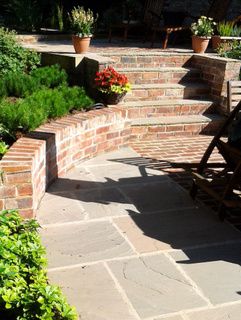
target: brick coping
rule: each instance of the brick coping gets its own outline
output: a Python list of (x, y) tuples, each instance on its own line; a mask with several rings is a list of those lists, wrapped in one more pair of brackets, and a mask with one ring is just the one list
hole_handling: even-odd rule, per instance
[(90, 158), (102, 153), (111, 151), (127, 145), (131, 133), (130, 122), (122, 116), (123, 112), (120, 108), (115, 107), (85, 112), (81, 112), (63, 117), (40, 126), (37, 130), (19, 139), (12, 145), (7, 153), (0, 162), (1, 177), (0, 184), (0, 210), (7, 209), (18, 209), (24, 218), (34, 217), (37, 208), (48, 186), (57, 178), (64, 175), (67, 171), (83, 160)]

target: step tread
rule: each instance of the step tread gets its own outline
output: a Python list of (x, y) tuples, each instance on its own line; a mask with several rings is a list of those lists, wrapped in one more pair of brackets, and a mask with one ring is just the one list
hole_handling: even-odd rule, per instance
[(183, 72), (187, 72), (200, 73), (200, 70), (196, 68), (192, 68), (176, 67), (162, 67), (154, 66), (152, 67), (135, 67), (117, 68), (115, 69), (119, 72), (126, 72), (124, 73), (133, 72), (157, 72), (155, 71), (162, 72)]
[(178, 105), (195, 105), (199, 104), (206, 105), (210, 106), (209, 105), (214, 103), (214, 101), (206, 99), (205, 100), (189, 99), (164, 99), (160, 100), (142, 100), (128, 101), (121, 103), (122, 106), (126, 108), (143, 107), (153, 106), (157, 106), (168, 107)]
[(131, 121), (131, 125), (134, 126), (141, 126), (162, 125), (171, 125), (199, 123), (206, 123), (210, 122), (224, 119), (224, 117), (217, 114), (206, 114), (204, 115), (189, 115), (171, 116), (167, 116), (151, 118), (142, 118), (134, 119)]
[(208, 84), (201, 82), (187, 82), (180, 84), (170, 83), (166, 83), (162, 84), (158, 83), (144, 84), (134, 84), (132, 85), (132, 89), (182, 89), (187, 87), (192, 88), (209, 88)]

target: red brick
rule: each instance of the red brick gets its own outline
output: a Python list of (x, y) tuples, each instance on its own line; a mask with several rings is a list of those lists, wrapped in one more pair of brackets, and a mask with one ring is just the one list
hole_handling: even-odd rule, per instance
[(8, 198), (12, 198), (16, 196), (16, 190), (15, 186), (1, 186), (0, 189), (0, 198), (3, 199)]
[(31, 184), (21, 184), (23, 185), (18, 185), (17, 188), (18, 196), (22, 196), (31, 195), (33, 194), (33, 189)]

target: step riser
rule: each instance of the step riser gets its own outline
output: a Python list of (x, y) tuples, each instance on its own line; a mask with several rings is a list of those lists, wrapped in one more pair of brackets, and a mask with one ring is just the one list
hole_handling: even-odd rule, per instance
[(196, 72), (143, 72), (128, 72), (127, 70), (124, 72), (128, 79), (131, 84), (142, 84), (161, 83), (159, 84), (168, 83), (172, 83), (176, 84), (181, 82), (184, 81), (196, 81), (200, 80), (200, 73)]
[(169, 125), (137, 126), (132, 126), (131, 140), (156, 140), (161, 138), (165, 138), (167, 136), (174, 135), (187, 135), (206, 134), (210, 134), (212, 135), (216, 133), (218, 129), (223, 125), (223, 121), (217, 120), (219, 121), (214, 121), (207, 123), (194, 123)]
[(165, 56), (161, 55), (153, 56), (143, 56), (136, 54), (138, 55), (132, 56), (134, 55), (126, 56), (111, 56), (111, 59), (115, 61), (114, 62), (113, 66), (116, 68), (123, 68), (140, 67), (144, 68), (151, 67), (186, 67), (190, 65), (191, 63), (191, 56)]
[(165, 107), (161, 106), (145, 107), (136, 107), (126, 108), (126, 114), (129, 119), (145, 118), (156, 117), (167, 116), (188, 115), (195, 115), (202, 114), (205, 112), (211, 113), (214, 112), (215, 106), (213, 105), (208, 106), (206, 105), (174, 105), (176, 106), (171, 106)]
[(209, 92), (209, 88), (197, 88), (187, 87), (185, 88), (178, 88), (180, 89), (175, 88), (159, 89), (160, 88), (146, 89), (142, 89), (136, 88), (132, 89), (132, 91), (125, 96), (124, 101), (128, 101), (149, 100), (170, 99), (204, 99), (208, 96)]

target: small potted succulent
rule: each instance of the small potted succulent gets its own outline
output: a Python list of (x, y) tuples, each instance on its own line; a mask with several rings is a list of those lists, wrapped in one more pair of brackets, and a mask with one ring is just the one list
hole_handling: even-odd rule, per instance
[(123, 74), (118, 73), (113, 67), (109, 66), (103, 70), (99, 72), (96, 72), (95, 85), (95, 86), (99, 93), (100, 97), (104, 103), (109, 104), (116, 104), (121, 101), (126, 94), (127, 92), (131, 90), (131, 87), (129, 82), (126, 76)]
[(90, 40), (93, 34), (93, 30), (95, 22), (97, 21), (98, 15), (95, 17), (93, 12), (89, 9), (85, 10), (84, 7), (78, 6), (77, 7), (73, 7), (73, 8), (70, 13), (68, 13), (71, 29), (73, 33), (72, 38), (73, 45), (76, 52), (77, 53), (84, 53), (84, 52), (88, 51)]
[(208, 46), (210, 38), (213, 34), (214, 32), (214, 28), (216, 24), (213, 20), (214, 19), (209, 17), (203, 16), (201, 16), (195, 24), (194, 22), (191, 26), (191, 30), (193, 34), (192, 39), (192, 47), (195, 53), (204, 53), (206, 50)]

